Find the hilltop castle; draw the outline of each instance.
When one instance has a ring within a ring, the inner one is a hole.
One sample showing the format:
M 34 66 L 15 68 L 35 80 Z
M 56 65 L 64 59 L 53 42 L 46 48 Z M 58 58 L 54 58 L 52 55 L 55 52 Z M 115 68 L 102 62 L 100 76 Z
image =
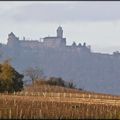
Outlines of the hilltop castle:
M 66 38 L 63 37 L 63 30 L 61 26 L 59 26 L 56 31 L 57 33 L 57 35 L 55 36 L 41 38 L 43 39 L 42 41 L 36 40 L 26 40 L 24 36 L 23 39 L 24 40 L 19 40 L 19 38 L 15 36 L 16 35 L 12 32 L 8 35 L 8 39 L 7 46 L 11 48 L 15 47 L 14 46 L 18 47 L 27 48 L 53 48 L 62 49 L 66 48 L 64 49 L 69 49 L 71 48 L 72 50 L 75 49 L 79 51 L 80 50 L 90 52 L 90 46 L 86 46 L 86 44 L 85 42 L 82 46 L 80 42 L 77 46 L 75 42 L 72 42 L 74 43 L 70 46 L 67 46 L 66 43 Z
M 119 51 L 117 51 L 112 54 L 107 54 L 92 52 L 89 46 L 86 45 L 86 43 L 81 44 L 80 42 L 77 46 L 75 42 L 74 41 L 72 45 L 67 45 L 66 42 L 66 38 L 63 37 L 63 31 L 62 27 L 59 26 L 56 31 L 58 35 L 54 36 L 44 37 L 41 41 L 39 40 L 35 40 L 25 39 L 25 36 L 21 41 L 12 31 L 8 36 L 8 40 L 7 44 L 0 44 L 0 62 L 10 58 L 12 66 L 18 71 L 22 73 L 29 68 L 32 67 L 32 68 L 37 67 L 43 70 L 44 73 L 46 77 L 60 77 L 64 79 L 65 80 L 73 80 L 76 86 L 81 88 L 82 87 L 87 90 L 96 91 L 96 92 L 113 93 L 120 94 L 120 86 L 119 88 L 120 80 L 120 55 Z M 26 81 L 31 79 L 24 78 L 25 82 Z

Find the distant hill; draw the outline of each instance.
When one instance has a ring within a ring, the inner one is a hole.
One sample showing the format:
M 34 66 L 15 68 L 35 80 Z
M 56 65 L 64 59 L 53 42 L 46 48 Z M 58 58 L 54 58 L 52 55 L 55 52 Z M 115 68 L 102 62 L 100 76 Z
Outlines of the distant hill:
M 45 37 L 43 42 L 36 41 L 32 40 L 33 41 L 22 39 L 24 40 L 21 40 L 12 33 L 8 35 L 8 43 L 5 45 L 1 44 L 0 49 L 0 61 L 10 58 L 13 66 L 16 70 L 22 73 L 28 68 L 30 67 L 34 67 L 36 66 L 42 69 L 43 69 L 45 75 L 49 77 L 51 76 L 60 77 L 66 80 L 73 80 L 77 87 L 85 89 L 85 90 L 97 92 L 101 93 L 116 94 L 120 95 L 120 86 L 119 88 L 120 82 L 120 54 L 118 51 L 113 53 L 114 54 L 108 54 L 96 53 L 91 51 L 90 46 L 88 46 L 84 43 L 83 45 L 79 44 L 78 46 L 74 41 L 71 46 L 67 46 L 65 41 L 67 40 L 63 37 L 63 32 L 61 27 L 60 27 L 57 32 L 57 36 L 49 37 Z

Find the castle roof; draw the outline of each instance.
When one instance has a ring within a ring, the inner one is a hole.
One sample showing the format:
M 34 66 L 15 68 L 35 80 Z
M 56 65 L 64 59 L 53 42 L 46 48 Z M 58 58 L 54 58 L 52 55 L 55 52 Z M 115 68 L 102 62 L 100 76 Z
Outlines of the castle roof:
M 8 35 L 11 36 L 15 36 L 13 32 L 12 32 Z

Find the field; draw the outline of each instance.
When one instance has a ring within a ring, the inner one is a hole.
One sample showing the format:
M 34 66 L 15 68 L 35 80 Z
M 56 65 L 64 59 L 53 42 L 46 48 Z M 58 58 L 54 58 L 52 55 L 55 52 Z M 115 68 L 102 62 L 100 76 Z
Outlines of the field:
M 120 97 L 118 96 L 107 95 L 103 94 L 99 94 L 82 91 L 75 90 L 73 89 L 69 89 L 61 87 L 57 87 L 53 86 L 52 87 L 48 86 L 43 86 L 42 90 L 41 87 L 36 89 L 36 86 L 35 89 L 28 88 L 21 92 L 17 93 L 7 94 L 9 93 L 4 94 L 0 94 L 0 118 L 5 119 L 9 118 L 9 119 L 13 118 L 20 119 L 41 119 L 39 118 L 45 119 L 49 118 L 54 119 L 62 119 L 62 118 L 67 119 L 71 119 L 98 118 L 105 118 L 103 119 L 113 118 L 120 119 Z M 54 87 L 55 89 L 51 88 Z

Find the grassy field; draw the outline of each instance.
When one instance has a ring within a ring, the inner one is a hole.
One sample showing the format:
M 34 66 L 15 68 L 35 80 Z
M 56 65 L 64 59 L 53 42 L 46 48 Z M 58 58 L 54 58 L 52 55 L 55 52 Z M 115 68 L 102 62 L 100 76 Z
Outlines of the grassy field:
M 101 94 L 92 93 L 84 91 L 80 91 L 75 89 L 69 89 L 61 87 L 53 86 L 40 86 L 38 87 L 33 89 L 30 87 L 28 87 L 24 90 L 22 92 L 9 94 L 0 94 L 0 118 L 5 119 L 9 118 L 9 119 L 13 118 L 20 119 L 38 119 L 36 118 L 41 119 L 39 118 L 45 119 L 49 118 L 54 119 L 63 119 L 61 118 L 68 119 L 77 119 L 92 118 L 90 119 L 98 118 L 102 118 L 106 119 L 111 118 L 120 119 L 120 97 L 116 96 Z

